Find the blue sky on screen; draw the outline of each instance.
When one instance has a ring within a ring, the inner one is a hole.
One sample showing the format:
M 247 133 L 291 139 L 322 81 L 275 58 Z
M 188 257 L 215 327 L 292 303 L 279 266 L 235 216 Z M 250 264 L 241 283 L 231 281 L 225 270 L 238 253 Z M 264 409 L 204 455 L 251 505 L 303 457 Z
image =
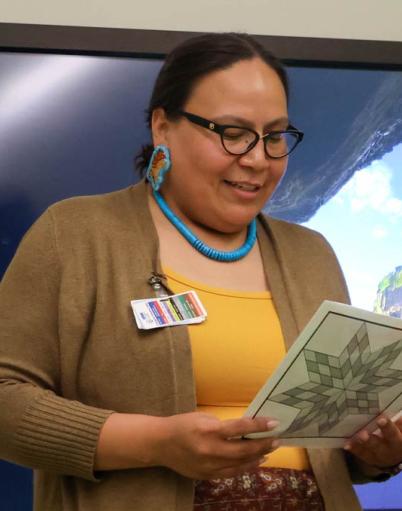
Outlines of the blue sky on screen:
M 305 225 L 322 233 L 332 245 L 341 263 L 349 288 L 353 305 L 369 310 L 373 310 L 378 285 L 382 278 L 402 264 L 402 145 L 401 143 L 379 161 L 373 162 L 370 166 L 355 173 L 348 183 L 309 220 Z

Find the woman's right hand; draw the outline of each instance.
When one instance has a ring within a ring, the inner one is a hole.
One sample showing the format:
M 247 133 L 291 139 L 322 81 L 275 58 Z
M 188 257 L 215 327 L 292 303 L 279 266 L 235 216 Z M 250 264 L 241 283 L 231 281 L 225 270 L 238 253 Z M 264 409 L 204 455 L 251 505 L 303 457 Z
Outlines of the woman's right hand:
M 277 421 L 266 418 L 242 418 L 222 421 L 212 415 L 198 412 L 193 412 L 163 418 L 163 432 L 155 461 L 157 465 L 166 466 L 187 477 L 195 479 L 209 479 L 229 477 L 257 468 L 261 463 L 266 455 L 276 449 L 279 443 L 275 438 L 241 439 L 241 436 L 253 433 L 270 431 L 278 425 Z

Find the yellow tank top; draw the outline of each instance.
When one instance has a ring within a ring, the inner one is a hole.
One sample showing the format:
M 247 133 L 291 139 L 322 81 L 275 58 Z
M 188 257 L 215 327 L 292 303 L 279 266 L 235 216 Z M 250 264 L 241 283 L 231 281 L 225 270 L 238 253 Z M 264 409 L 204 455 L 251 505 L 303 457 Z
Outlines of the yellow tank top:
M 189 325 L 189 333 L 192 350 L 197 402 L 197 410 L 213 414 L 221 419 L 237 418 L 242 416 L 251 400 L 285 355 L 285 346 L 279 320 L 269 292 L 241 292 L 211 287 L 188 279 L 174 272 L 168 268 L 164 268 L 170 289 L 177 294 L 194 288 L 207 311 L 208 315 L 206 322 L 196 325 Z M 281 447 L 269 456 L 265 466 L 300 469 L 309 469 L 309 463 L 305 448 Z

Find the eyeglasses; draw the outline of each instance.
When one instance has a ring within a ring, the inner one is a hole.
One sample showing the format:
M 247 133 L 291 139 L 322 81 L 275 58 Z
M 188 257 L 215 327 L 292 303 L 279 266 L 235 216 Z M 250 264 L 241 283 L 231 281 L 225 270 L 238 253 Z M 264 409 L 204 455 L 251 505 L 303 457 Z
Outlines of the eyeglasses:
M 289 125 L 286 130 L 274 130 L 262 135 L 249 128 L 233 125 L 222 125 L 194 114 L 180 110 L 178 113 L 194 124 L 201 126 L 220 135 L 222 145 L 226 152 L 232 155 L 243 155 L 252 150 L 260 140 L 263 140 L 265 153 L 269 158 L 276 159 L 282 158 L 290 154 L 303 139 L 304 133 Z

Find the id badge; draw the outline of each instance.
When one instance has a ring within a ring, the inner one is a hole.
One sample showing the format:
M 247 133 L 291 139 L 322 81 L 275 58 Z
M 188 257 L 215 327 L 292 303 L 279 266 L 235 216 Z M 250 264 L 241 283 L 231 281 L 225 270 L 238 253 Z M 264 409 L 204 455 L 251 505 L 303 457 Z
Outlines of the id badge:
M 161 328 L 165 327 L 200 323 L 206 320 L 207 313 L 196 292 L 192 290 L 186 292 L 164 297 L 139 300 L 132 300 L 131 305 L 138 328 L 147 330 L 148 329 Z

